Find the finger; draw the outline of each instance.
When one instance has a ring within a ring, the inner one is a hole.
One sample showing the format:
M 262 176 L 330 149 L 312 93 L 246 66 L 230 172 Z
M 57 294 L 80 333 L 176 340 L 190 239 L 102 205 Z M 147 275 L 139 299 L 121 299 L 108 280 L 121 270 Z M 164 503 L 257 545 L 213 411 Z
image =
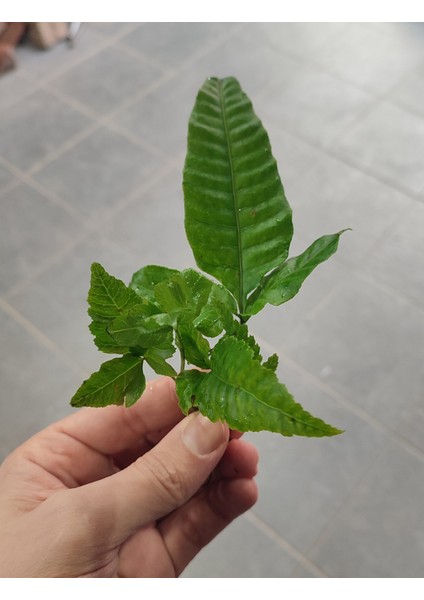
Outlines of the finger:
M 156 443 L 181 420 L 183 416 L 178 406 L 178 402 L 175 390 L 175 382 L 170 378 L 164 377 L 148 383 L 145 391 L 138 402 L 130 408 L 119 406 L 109 406 L 101 409 L 97 408 L 85 408 L 51 426 L 64 433 L 96 451 L 110 455 L 120 453 L 135 445 L 144 446 L 146 450 Z
M 254 479 L 224 479 L 207 488 L 161 522 L 158 526 L 175 569 L 175 574 L 178 576 L 199 551 L 204 547 L 237 517 L 254 505 L 257 499 L 257 487 Z
M 257 474 L 258 456 L 258 451 L 252 444 L 244 440 L 238 439 L 232 439 L 229 443 L 221 460 L 212 474 L 212 481 L 224 478 L 252 478 Z
M 228 427 L 219 422 L 213 423 L 198 413 L 193 413 L 176 426 L 150 451 L 122 471 L 106 478 L 71 491 L 75 503 L 84 507 L 85 515 L 95 523 L 109 524 L 110 534 L 115 544 L 120 543 L 138 528 L 166 515 L 183 504 L 194 495 L 218 463 L 225 451 L 229 435 Z

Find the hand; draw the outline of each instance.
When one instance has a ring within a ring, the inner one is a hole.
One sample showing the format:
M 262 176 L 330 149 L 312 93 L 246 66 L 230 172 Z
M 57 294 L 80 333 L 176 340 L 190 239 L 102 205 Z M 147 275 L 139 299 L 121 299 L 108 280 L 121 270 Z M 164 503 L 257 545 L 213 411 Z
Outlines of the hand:
M 253 477 L 256 473 L 257 453 L 253 446 L 239 439 L 240 434 L 230 435 L 226 425 L 211 422 L 197 412 L 184 418 L 178 407 L 172 379 L 162 378 L 151 383 L 138 403 L 131 408 L 117 407 L 83 409 L 43 430 L 10 454 L 0 468 L 0 576 L 7 577 L 160 577 L 177 576 L 197 553 L 236 517 L 252 506 L 256 500 L 257 492 Z

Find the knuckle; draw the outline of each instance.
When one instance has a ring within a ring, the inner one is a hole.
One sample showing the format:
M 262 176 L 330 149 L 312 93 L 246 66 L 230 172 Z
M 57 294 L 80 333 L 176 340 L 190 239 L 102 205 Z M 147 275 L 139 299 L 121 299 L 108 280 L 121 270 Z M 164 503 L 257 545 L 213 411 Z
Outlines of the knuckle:
M 189 494 L 189 485 L 187 479 L 182 470 L 172 459 L 167 460 L 163 458 L 158 454 L 151 452 L 148 459 L 139 463 L 138 467 L 143 471 L 143 475 L 146 476 L 146 471 L 149 481 L 149 485 L 153 486 L 159 498 L 163 500 L 168 505 L 170 501 L 177 506 L 183 502 Z

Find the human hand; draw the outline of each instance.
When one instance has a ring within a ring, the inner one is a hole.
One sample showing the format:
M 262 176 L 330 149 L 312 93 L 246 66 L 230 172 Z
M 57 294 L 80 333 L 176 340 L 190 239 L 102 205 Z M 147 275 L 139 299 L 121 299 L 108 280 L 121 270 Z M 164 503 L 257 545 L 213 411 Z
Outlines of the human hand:
M 184 418 L 178 407 L 173 380 L 162 378 L 151 383 L 138 403 L 129 409 L 115 406 L 83 409 L 41 431 L 9 455 L 0 467 L 0 577 L 161 577 L 178 576 L 195 555 L 235 518 L 252 506 L 256 500 L 257 492 L 253 477 L 256 473 L 257 455 L 255 448 L 235 434 L 230 435 L 227 426 L 209 421 L 196 412 Z

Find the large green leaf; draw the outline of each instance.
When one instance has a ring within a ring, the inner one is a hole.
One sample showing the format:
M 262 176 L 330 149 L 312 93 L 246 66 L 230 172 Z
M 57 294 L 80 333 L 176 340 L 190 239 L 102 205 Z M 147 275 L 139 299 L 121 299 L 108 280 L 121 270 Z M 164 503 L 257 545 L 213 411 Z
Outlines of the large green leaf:
M 315 268 L 336 252 L 340 236 L 345 230 L 335 234 L 327 235 L 320 237 L 299 256 L 290 258 L 271 272 L 263 277 L 258 287 L 254 291 L 248 299 L 246 311 L 246 315 L 253 315 L 257 313 L 268 303 L 275 305 L 279 305 L 293 298 L 299 291 L 304 281 Z
M 202 413 L 213 421 L 221 420 L 226 422 L 230 427 L 240 431 L 254 431 L 267 430 L 280 433 L 287 436 L 298 435 L 317 437 L 336 435 L 341 431 L 312 416 L 296 403 L 284 385 L 279 382 L 274 372 L 254 358 L 253 352 L 245 341 L 228 336 L 221 339 L 212 351 L 211 360 L 211 372 L 186 375 L 184 371 L 177 379 L 177 392 L 181 397 L 181 406 L 185 409 L 191 405 L 197 406 Z
M 89 379 L 85 380 L 73 397 L 71 401 L 71 405 L 76 407 L 85 406 L 94 406 L 99 407 L 113 404 L 130 406 L 139 398 L 144 390 L 145 384 L 145 380 L 142 369 L 142 359 L 128 354 L 122 357 L 113 359 L 102 364 L 99 371 L 92 374 Z
M 247 296 L 259 283 L 262 276 L 283 262 L 287 257 L 293 231 L 291 213 L 271 150 L 268 135 L 254 112 L 250 101 L 235 78 L 229 77 L 224 79 L 210 78 L 204 84 L 199 93 L 189 122 L 188 147 L 183 176 L 186 233 L 198 266 L 222 282 L 237 300 L 240 313 L 244 315 Z

